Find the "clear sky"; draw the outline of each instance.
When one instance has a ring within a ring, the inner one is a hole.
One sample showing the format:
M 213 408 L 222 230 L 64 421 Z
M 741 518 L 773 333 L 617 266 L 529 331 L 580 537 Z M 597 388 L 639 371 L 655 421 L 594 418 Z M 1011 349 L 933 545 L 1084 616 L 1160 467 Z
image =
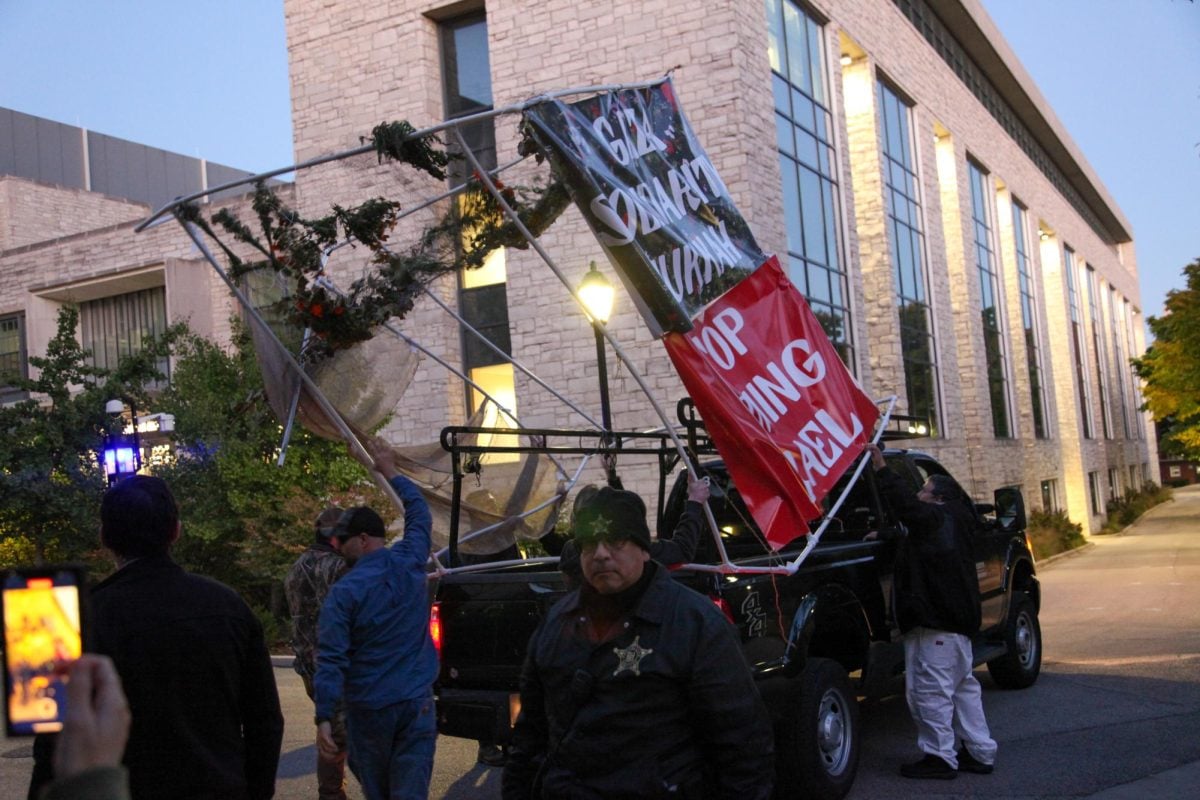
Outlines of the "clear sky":
M 1183 287 L 1182 268 L 1200 255 L 1200 4 L 1184 0 L 982 0 L 985 8 L 1132 227 L 1140 277 L 1143 311 L 1148 315 L 1160 315 L 1167 290 Z
M 292 163 L 291 116 L 282 0 L 0 0 L 0 106 L 256 173 Z
M 282 0 L 207 0 L 192 3 L 155 0 L 0 0 L 0 106 L 256 172 L 284 166 L 292 162 L 290 108 Z M 1200 4 L 1181 0 L 981 0 L 988 11 L 1134 229 L 1145 313 L 1159 314 L 1166 290 L 1182 286 L 1181 269 L 1200 252 Z

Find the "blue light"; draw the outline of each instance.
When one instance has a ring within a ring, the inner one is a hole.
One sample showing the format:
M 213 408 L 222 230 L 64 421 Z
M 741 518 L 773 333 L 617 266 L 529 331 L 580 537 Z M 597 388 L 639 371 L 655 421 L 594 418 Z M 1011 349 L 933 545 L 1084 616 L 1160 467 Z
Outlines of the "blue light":
M 137 464 L 134 448 L 129 446 L 106 447 L 103 452 L 105 473 L 109 476 L 119 475 L 123 476 L 133 474 L 137 471 Z

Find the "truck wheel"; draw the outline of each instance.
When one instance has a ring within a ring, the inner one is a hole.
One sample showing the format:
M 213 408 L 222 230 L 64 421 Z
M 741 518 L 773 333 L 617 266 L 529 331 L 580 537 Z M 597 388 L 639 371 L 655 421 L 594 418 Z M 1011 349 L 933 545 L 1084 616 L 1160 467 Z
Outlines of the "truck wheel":
M 843 667 L 832 659 L 810 658 L 802 674 L 795 680 L 787 709 L 777 731 L 777 799 L 782 800 L 841 800 L 849 791 L 855 778 L 860 751 L 857 700 Z
M 997 685 L 1006 689 L 1022 689 L 1033 685 L 1039 676 L 1042 656 L 1042 640 L 1037 611 L 1031 599 L 1023 592 L 1014 592 L 1010 611 L 1004 633 L 1007 654 L 986 663 L 988 670 Z

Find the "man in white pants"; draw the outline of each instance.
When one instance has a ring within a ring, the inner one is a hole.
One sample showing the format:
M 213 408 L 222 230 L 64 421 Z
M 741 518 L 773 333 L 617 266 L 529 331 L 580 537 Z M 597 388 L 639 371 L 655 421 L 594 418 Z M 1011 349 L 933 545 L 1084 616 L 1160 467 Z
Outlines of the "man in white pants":
M 959 771 L 990 775 L 998 746 L 991 737 L 983 711 L 980 685 L 973 675 L 971 639 L 979 631 L 981 616 L 977 576 L 969 535 L 976 522 L 964 491 L 947 475 L 932 475 L 915 496 L 902 478 L 888 467 L 880 450 L 872 445 L 869 449 L 880 490 L 908 532 L 899 537 L 894 572 L 894 613 L 905 637 L 906 697 L 918 731 L 918 745 L 925 755 L 921 760 L 901 766 L 901 775 L 912 778 L 954 779 Z

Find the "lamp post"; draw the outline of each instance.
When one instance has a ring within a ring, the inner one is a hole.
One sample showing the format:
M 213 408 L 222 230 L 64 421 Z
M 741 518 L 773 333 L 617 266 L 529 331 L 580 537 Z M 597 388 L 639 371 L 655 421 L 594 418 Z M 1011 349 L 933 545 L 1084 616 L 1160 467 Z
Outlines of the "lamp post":
M 614 290 L 612 284 L 597 268 L 595 261 L 590 261 L 589 270 L 584 277 L 577 291 L 579 298 L 583 304 L 593 328 L 596 345 L 600 390 L 602 424 L 605 432 L 612 432 L 612 427 L 606 359 L 606 351 L 603 330 L 611 314 L 614 302 Z
M 584 307 L 593 328 L 596 346 L 601 408 L 601 415 L 605 445 L 611 440 L 612 427 L 605 342 L 603 331 L 613 309 L 615 294 L 612 284 L 597 268 L 595 261 L 591 261 L 587 272 L 576 292 Z M 621 487 L 616 471 L 615 454 L 605 454 L 604 461 L 607 481 L 610 486 Z
M 114 417 L 123 417 L 125 406 L 130 406 L 132 436 L 127 436 L 123 430 L 118 434 L 106 436 L 103 462 L 106 475 L 110 486 L 119 480 L 137 473 L 141 466 L 140 445 L 136 404 L 127 398 L 114 398 L 105 403 L 105 412 Z M 123 428 L 124 422 L 122 418 L 121 423 Z

